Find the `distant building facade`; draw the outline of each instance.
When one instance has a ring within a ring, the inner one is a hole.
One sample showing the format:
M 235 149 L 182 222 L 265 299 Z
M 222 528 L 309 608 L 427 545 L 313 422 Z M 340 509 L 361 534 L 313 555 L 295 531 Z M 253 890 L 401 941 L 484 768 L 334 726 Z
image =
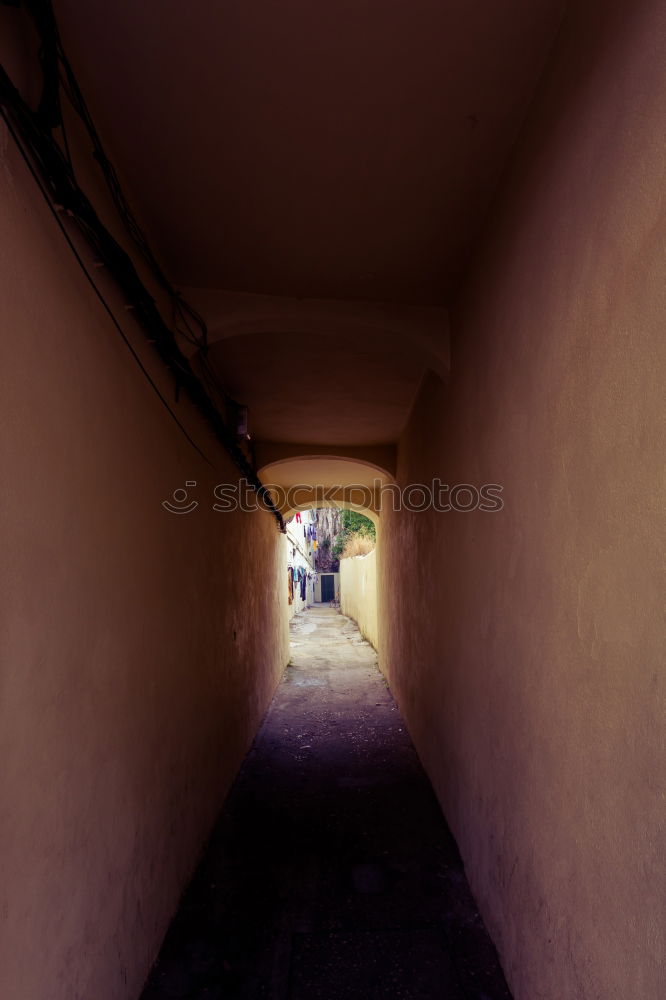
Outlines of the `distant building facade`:
M 317 548 L 317 519 L 315 510 L 308 510 L 297 513 L 286 525 L 285 543 L 287 547 L 287 579 L 289 618 L 291 619 L 295 613 L 313 604 L 315 600 L 315 588 L 317 581 L 317 575 L 315 569 L 315 559 Z

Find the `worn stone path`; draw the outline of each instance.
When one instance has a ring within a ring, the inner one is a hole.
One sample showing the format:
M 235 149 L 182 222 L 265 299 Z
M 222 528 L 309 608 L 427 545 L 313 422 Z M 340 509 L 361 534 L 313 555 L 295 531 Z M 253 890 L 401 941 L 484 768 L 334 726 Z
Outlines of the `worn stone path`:
M 226 804 L 206 854 L 172 926 L 142 999 L 235 1000 L 511 1000 L 496 955 L 470 895 L 460 859 L 396 706 L 376 663 L 376 654 L 350 619 L 325 606 L 317 606 L 295 617 L 291 627 L 292 660 Z

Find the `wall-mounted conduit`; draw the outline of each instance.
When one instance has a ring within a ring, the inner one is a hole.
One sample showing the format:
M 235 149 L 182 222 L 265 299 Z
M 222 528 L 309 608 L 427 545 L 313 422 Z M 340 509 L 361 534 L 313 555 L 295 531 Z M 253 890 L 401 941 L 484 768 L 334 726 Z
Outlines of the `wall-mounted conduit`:
M 60 216 L 64 213 L 74 221 L 90 246 L 96 259 L 104 264 L 120 288 L 127 305 L 146 336 L 175 380 L 176 396 L 182 388 L 204 417 L 238 469 L 276 519 L 281 531 L 285 530 L 283 517 L 240 446 L 234 429 L 230 427 L 178 345 L 175 334 L 165 321 L 129 256 L 102 223 L 90 201 L 77 182 L 67 140 L 61 105 L 63 93 L 83 123 L 93 145 L 93 154 L 100 167 L 123 225 L 159 284 L 170 297 L 175 331 L 199 349 L 203 374 L 208 384 L 226 401 L 231 412 L 235 412 L 237 405 L 220 387 L 207 361 L 207 334 L 205 322 L 174 288 L 163 273 L 126 201 L 114 169 L 106 155 L 62 45 L 50 0 L 25 0 L 24 5 L 33 20 L 40 38 L 40 59 L 43 81 L 41 99 L 35 111 L 30 107 L 0 65 L 0 104 L 5 122 L 79 264 L 149 382 L 191 444 L 201 453 L 141 362 L 74 245 Z M 63 147 L 55 139 L 54 130 L 59 128 L 63 136 Z M 1 0 L 5 4 L 16 7 L 21 6 L 20 0 Z

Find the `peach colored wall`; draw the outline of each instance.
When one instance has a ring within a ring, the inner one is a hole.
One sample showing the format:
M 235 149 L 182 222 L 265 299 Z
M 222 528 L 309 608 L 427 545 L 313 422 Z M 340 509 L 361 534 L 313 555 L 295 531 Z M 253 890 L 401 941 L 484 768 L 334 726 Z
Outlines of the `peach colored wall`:
M 366 555 L 347 558 L 340 560 L 340 600 L 342 613 L 349 616 L 357 623 L 362 634 L 377 649 L 378 645 L 377 596 L 377 575 L 376 570 L 377 548 Z
M 135 1000 L 184 886 L 287 659 L 284 552 L 274 521 L 266 514 L 219 514 L 212 511 L 212 486 L 238 477 L 186 401 L 175 409 L 216 466 L 211 469 L 189 445 L 153 393 L 89 289 L 4 130 L 0 134 L 1 395 L 4 417 L 1 436 L 3 551 L 1 568 L 0 823 L 0 996 L 17 1000 Z M 173 386 L 116 298 L 111 300 L 165 394 L 173 401 Z M 198 484 L 190 493 L 201 505 L 192 515 L 171 515 L 160 504 L 189 478 Z
M 664 526 L 664 387 L 666 383 L 666 257 L 664 110 L 666 106 L 666 8 L 652 2 L 574 5 L 487 230 L 485 244 L 454 312 L 451 385 L 445 390 L 434 378 L 424 386 L 400 445 L 398 480 L 503 484 L 505 509 L 498 513 L 384 514 L 381 569 L 380 640 L 384 666 L 459 844 L 477 898 L 517 1000 L 655 1000 L 666 995 L 665 819 Z M 395 582 L 400 578 L 439 584 L 407 601 Z

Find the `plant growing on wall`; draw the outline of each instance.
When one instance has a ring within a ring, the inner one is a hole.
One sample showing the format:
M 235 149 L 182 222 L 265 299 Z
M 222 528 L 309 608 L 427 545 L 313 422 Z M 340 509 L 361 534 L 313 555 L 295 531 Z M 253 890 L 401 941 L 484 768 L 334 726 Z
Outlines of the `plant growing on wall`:
M 316 567 L 319 572 L 329 572 L 338 570 L 338 561 L 334 557 L 331 550 L 331 539 L 327 534 L 321 538 L 316 555 Z
M 344 509 L 341 513 L 341 531 L 335 541 L 332 552 L 334 558 L 338 559 L 345 555 L 360 554 L 371 551 L 376 542 L 376 531 L 374 523 L 367 517 L 355 511 Z

